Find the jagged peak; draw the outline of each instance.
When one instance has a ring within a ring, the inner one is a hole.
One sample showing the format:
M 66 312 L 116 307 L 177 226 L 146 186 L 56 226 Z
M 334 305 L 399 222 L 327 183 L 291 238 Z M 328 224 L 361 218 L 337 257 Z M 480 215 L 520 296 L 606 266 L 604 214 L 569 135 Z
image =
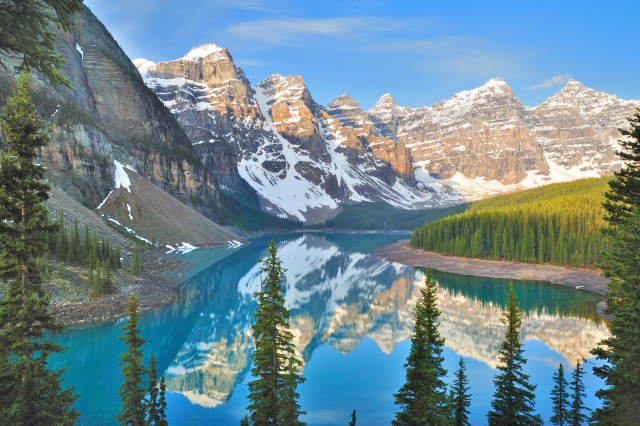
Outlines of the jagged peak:
M 147 60 L 143 58 L 137 58 L 132 61 L 132 62 L 137 69 L 143 78 L 145 77 L 149 69 L 153 68 L 156 64 L 154 62 Z
M 225 49 L 211 43 L 207 44 L 204 44 L 198 47 L 194 47 L 185 55 L 178 59 L 189 61 L 195 61 L 208 56 L 215 53 L 221 52 Z
M 284 85 L 295 86 L 305 86 L 303 78 L 301 75 L 293 75 L 283 76 L 279 73 L 275 73 L 270 75 L 265 79 L 256 85 L 264 88 L 268 86 L 280 86 Z
M 351 98 L 348 94 L 344 93 L 328 103 L 327 106 L 329 108 L 352 107 L 350 108 L 359 107 L 356 101 Z
M 490 91 L 496 93 L 501 93 L 512 94 L 512 90 L 508 84 L 504 79 L 500 78 L 494 78 L 489 80 L 482 86 L 476 89 L 470 91 L 471 93 L 476 92 L 483 92 Z
M 382 109 L 387 109 L 391 107 L 397 107 L 397 104 L 394 98 L 388 93 L 384 94 L 384 96 L 383 94 L 371 110 Z

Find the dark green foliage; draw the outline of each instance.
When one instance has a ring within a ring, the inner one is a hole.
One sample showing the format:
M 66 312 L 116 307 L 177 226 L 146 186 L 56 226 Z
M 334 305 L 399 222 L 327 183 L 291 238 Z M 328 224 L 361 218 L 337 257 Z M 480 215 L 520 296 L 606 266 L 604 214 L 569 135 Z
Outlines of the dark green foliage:
M 21 73 L 18 88 L 8 101 L 0 118 L 0 124 L 7 137 L 5 150 L 0 152 L 0 278 L 4 297 L 0 302 L 0 420 L 5 424 L 25 425 L 74 424 L 79 414 L 72 407 L 76 398 L 71 389 L 61 389 L 63 370 L 53 371 L 47 369 L 48 354 L 64 352 L 60 346 L 45 338 L 45 334 L 62 332 L 64 326 L 56 320 L 49 309 L 50 296 L 44 293 L 36 259 L 44 255 L 47 249 L 46 241 L 56 230 L 56 226 L 48 224 L 44 202 L 48 197 L 49 186 L 44 182 L 44 168 L 36 163 L 37 150 L 45 146 L 49 139 L 41 120 L 37 120 L 34 106 L 29 96 L 28 84 L 30 80 L 28 74 Z M 0 44 L 6 32 L 2 22 L 10 17 L 1 16 Z
M 474 203 L 463 213 L 435 221 L 415 230 L 410 241 L 410 246 L 452 255 L 497 260 L 501 259 L 537 263 L 547 263 L 585 267 L 593 267 L 601 261 L 600 251 L 608 247 L 606 238 L 602 237 L 598 229 L 603 225 L 601 203 L 610 177 L 549 185 L 513 194 L 499 196 Z
M 289 330 L 290 313 L 284 305 L 285 289 L 283 279 L 284 270 L 277 255 L 273 239 L 269 245 L 267 258 L 262 263 L 261 274 L 265 273 L 266 277 L 262 279 L 261 290 L 255 294 L 258 301 L 258 307 L 255 313 L 256 321 L 252 328 L 255 344 L 255 349 L 252 355 L 253 364 L 252 373 L 255 378 L 249 385 L 249 409 L 252 425 L 305 425 L 297 418 L 303 413 L 297 401 L 298 396 L 296 389 L 298 384 L 304 382 L 304 378 L 296 372 L 303 365 L 296 357 L 292 342 L 293 336 Z
M 140 273 L 140 269 L 139 250 L 137 246 L 134 249 L 133 259 L 132 268 L 132 274 L 137 277 Z
M 468 409 L 471 402 L 471 397 L 469 394 L 470 386 L 468 386 L 468 379 L 465 372 L 466 370 L 462 356 L 459 361 L 459 368 L 455 375 L 455 379 L 452 385 L 453 401 L 452 400 L 453 405 L 452 416 L 453 424 L 457 426 L 465 426 L 470 425 L 468 417 L 470 413 Z
M 77 266 L 87 267 L 89 278 L 89 290 L 92 295 L 99 296 L 115 292 L 115 287 L 112 274 L 121 266 L 118 258 L 118 250 L 111 247 L 109 242 L 105 237 L 99 242 L 95 228 L 91 233 L 88 227 L 85 227 L 84 242 L 81 242 L 80 233 L 77 218 L 75 219 L 73 228 L 69 231 L 64 224 L 64 213 L 61 208 L 57 222 L 58 230 L 54 243 L 49 242 L 49 252 L 60 261 Z M 59 265 L 61 278 L 61 271 L 62 265 Z
M 164 374 L 161 378 L 159 387 L 158 404 L 158 419 L 155 426 L 167 426 L 168 424 L 166 417 L 166 411 L 167 407 L 166 398 L 166 386 Z
M 145 341 L 140 335 L 140 331 L 138 327 L 138 323 L 141 318 L 138 313 L 138 304 L 134 293 L 132 291 L 127 309 L 128 321 L 124 328 L 124 334 L 118 338 L 123 340 L 128 350 L 121 355 L 121 360 L 119 364 L 122 366 L 122 373 L 124 381 L 120 388 L 119 395 L 122 402 L 122 412 L 115 417 L 123 425 L 141 426 L 146 425 L 146 414 L 145 397 L 147 390 L 144 386 L 144 377 L 146 374 L 146 370 L 142 363 L 142 346 Z
M 71 87 L 69 80 L 62 76 L 58 70 L 65 61 L 62 55 L 55 55 L 55 41 L 56 37 L 53 31 L 54 26 L 64 31 L 69 31 L 71 26 L 71 15 L 82 10 L 82 0 L 15 0 L 0 2 L 0 52 L 18 55 L 22 60 L 21 68 L 28 70 L 32 68 L 38 70 L 48 78 L 53 85 L 61 84 Z
M 585 389 L 582 379 L 584 372 L 581 366 L 580 360 L 578 360 L 577 364 L 572 376 L 572 380 L 570 389 L 573 399 L 571 405 L 567 424 L 571 426 L 579 426 L 589 418 L 585 413 L 585 411 L 589 410 L 583 403 L 586 396 Z
M 157 379 L 157 370 L 155 357 L 152 353 L 150 360 L 148 375 L 148 387 L 147 412 L 148 425 L 157 425 L 161 421 L 160 416 L 160 412 L 158 404 L 158 395 L 159 391 Z
M 444 345 L 444 340 L 438 330 L 438 320 L 440 313 L 437 307 L 437 284 L 432 278 L 431 269 L 427 268 L 425 279 L 425 286 L 421 291 L 422 296 L 415 306 L 414 317 L 415 321 L 413 334 L 411 338 L 411 348 L 405 365 L 406 373 L 406 382 L 395 395 L 395 403 L 400 408 L 391 424 L 398 425 L 408 425 L 441 424 L 446 423 L 450 417 L 446 386 L 443 380 L 447 372 L 442 366 L 444 359 L 442 353 Z
M 250 421 L 248 415 L 246 415 L 241 419 L 240 424 L 242 426 L 248 426 L 250 425 Z
M 351 419 L 349 423 L 349 426 L 356 426 L 356 410 L 353 410 L 351 417 Z
M 535 394 L 534 393 L 536 386 L 529 383 L 529 376 L 523 373 L 523 368 L 526 363 L 523 353 L 522 344 L 520 340 L 520 331 L 522 319 L 522 312 L 518 307 L 512 283 L 510 286 L 508 307 L 501 322 L 508 324 L 504 340 L 499 351 L 501 365 L 497 367 L 500 372 L 494 379 L 495 388 L 492 409 L 487 415 L 489 425 L 541 425 L 542 421 L 539 415 L 534 415 Z
M 416 210 L 409 210 L 397 208 L 381 202 L 368 202 L 342 206 L 342 210 L 335 218 L 328 220 L 323 224 L 315 225 L 310 227 L 321 229 L 327 228 L 361 230 L 412 230 L 425 224 L 439 219 L 463 212 L 468 208 L 468 204 L 459 205 L 451 207 Z
M 565 377 L 564 368 L 563 364 L 559 364 L 558 370 L 553 375 L 554 386 L 551 392 L 551 398 L 553 405 L 552 411 L 553 415 L 550 419 L 551 423 L 555 425 L 562 426 L 569 424 L 569 418 L 568 408 L 569 410 L 568 394 L 567 390 L 568 384 Z
M 619 141 L 625 150 L 617 153 L 627 164 L 609 183 L 610 189 L 605 195 L 604 207 L 607 226 L 603 231 L 610 241 L 609 250 L 605 253 L 602 267 L 605 276 L 609 278 L 606 314 L 614 316 L 608 325 L 612 336 L 600 342 L 600 346 L 591 352 L 606 363 L 601 367 L 594 367 L 594 373 L 605 380 L 606 388 L 597 391 L 596 395 L 604 402 L 602 408 L 595 410 L 591 419 L 597 424 L 634 424 L 640 419 L 640 404 L 637 399 L 640 394 L 640 256 L 638 256 L 640 244 L 640 110 L 630 120 L 631 130 L 621 130 L 626 139 Z

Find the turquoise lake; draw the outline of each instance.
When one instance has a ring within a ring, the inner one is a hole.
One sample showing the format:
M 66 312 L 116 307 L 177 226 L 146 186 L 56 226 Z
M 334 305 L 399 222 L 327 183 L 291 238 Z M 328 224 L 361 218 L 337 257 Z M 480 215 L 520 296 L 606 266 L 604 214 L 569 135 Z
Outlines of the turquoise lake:
M 347 425 L 355 408 L 359 425 L 389 425 L 396 411 L 393 395 L 404 382 L 404 367 L 413 325 L 412 314 L 424 277 L 421 269 L 383 261 L 373 250 L 408 236 L 397 234 L 309 234 L 284 234 L 273 238 L 286 271 L 286 303 L 292 314 L 291 327 L 304 368 L 305 383 L 299 386 L 300 404 L 307 413 L 302 419 L 310 425 Z M 269 238 L 264 237 L 239 248 L 198 250 L 183 255 L 168 255 L 185 261 L 185 268 L 170 273 L 180 282 L 174 304 L 142 313 L 141 334 L 144 340 L 145 363 L 153 352 L 167 381 L 168 421 L 172 424 L 205 425 L 238 425 L 246 406 L 253 343 L 249 332 L 257 304 L 253 296 L 260 283 L 257 259 L 265 256 Z M 609 334 L 604 322 L 596 316 L 596 304 L 602 297 L 587 292 L 536 281 L 512 281 L 524 314 L 522 333 L 527 364 L 525 370 L 536 387 L 536 410 L 546 423 L 551 415 L 550 395 L 553 374 L 559 363 L 564 363 L 569 379 L 578 358 L 586 357 L 586 404 L 593 408 L 601 406 L 593 394 L 603 383 L 591 373 L 594 360 L 588 351 Z M 445 340 L 445 365 L 450 383 L 460 357 L 464 358 L 472 392 L 471 424 L 486 424 L 486 413 L 490 408 L 499 349 L 506 327 L 501 322 L 509 281 L 437 272 L 432 273 L 439 285 L 440 331 Z M 76 403 L 82 425 L 114 424 L 121 405 L 117 392 L 122 380 L 118 363 L 125 346 L 119 339 L 124 323 L 120 320 L 82 328 L 70 328 L 54 340 L 69 348 L 65 354 L 51 357 L 51 368 L 66 367 L 64 385 L 72 385 L 81 396 Z

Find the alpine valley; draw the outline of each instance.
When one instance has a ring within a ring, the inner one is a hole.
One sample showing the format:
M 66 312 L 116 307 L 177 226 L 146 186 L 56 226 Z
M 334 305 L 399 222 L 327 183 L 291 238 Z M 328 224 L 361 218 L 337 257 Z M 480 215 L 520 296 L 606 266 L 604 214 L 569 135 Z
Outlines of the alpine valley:
M 75 16 L 71 33 L 58 32 L 57 50 L 67 59 L 61 73 L 71 80 L 74 89 L 50 86 L 44 77 L 34 73 L 34 97 L 41 117 L 52 125 L 52 141 L 40 155 L 52 183 L 92 210 L 103 204 L 114 185 L 117 163 L 154 184 L 159 190 L 194 208 L 188 214 L 200 214 L 222 224 L 237 224 L 222 218 L 226 200 L 233 200 L 274 215 L 307 223 L 320 223 L 337 215 L 345 204 L 380 202 L 404 209 L 451 206 L 493 195 L 577 178 L 609 175 L 622 166 L 615 154 L 619 132 L 640 102 L 594 91 L 571 79 L 559 93 L 533 109 L 524 106 L 503 79 L 492 79 L 481 87 L 459 93 L 435 105 L 419 108 L 399 107 L 388 93 L 367 112 L 345 93 L 324 106 L 314 101 L 301 76 L 271 75 L 255 85 L 248 81 L 242 69 L 235 64 L 229 50 L 210 44 L 196 47 L 179 59 L 156 64 L 140 58 L 131 62 L 106 29 L 86 7 Z M 136 216 L 148 219 L 155 213 L 141 211 L 130 220 L 125 201 L 98 212 L 151 240 Z M 12 78 L 4 76 L 0 92 L 2 104 L 13 88 Z M 162 243 L 180 243 L 178 235 Z M 208 243 L 225 243 L 226 237 Z

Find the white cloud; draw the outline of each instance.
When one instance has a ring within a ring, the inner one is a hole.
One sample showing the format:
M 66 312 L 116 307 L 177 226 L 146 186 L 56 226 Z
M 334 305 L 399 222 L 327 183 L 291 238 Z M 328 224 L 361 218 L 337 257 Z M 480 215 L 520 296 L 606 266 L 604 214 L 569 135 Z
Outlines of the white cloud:
M 262 42 L 267 44 L 284 45 L 292 43 L 304 35 L 345 38 L 351 36 L 356 36 L 379 32 L 384 32 L 398 30 L 405 30 L 414 26 L 417 22 L 416 20 L 402 19 L 394 19 L 374 17 L 339 17 L 324 19 L 306 19 L 302 18 L 288 19 L 276 19 L 248 21 L 236 24 L 230 27 L 229 31 L 233 36 L 244 39 Z
M 259 60 L 249 59 L 239 59 L 234 61 L 235 64 L 241 67 L 263 67 L 268 65 L 267 62 Z
M 461 75 L 491 77 L 498 75 L 505 76 L 519 74 L 527 55 L 520 52 L 510 52 L 498 46 L 491 45 L 481 38 L 468 36 L 450 36 L 421 40 L 409 40 L 370 46 L 368 50 L 384 52 L 391 54 L 399 53 L 413 56 L 424 70 L 442 70 Z
M 536 85 L 526 87 L 527 90 L 536 90 L 545 88 L 549 88 L 556 85 L 562 85 L 566 84 L 571 77 L 569 74 L 564 74 L 562 75 L 558 75 L 548 79 L 541 83 Z

